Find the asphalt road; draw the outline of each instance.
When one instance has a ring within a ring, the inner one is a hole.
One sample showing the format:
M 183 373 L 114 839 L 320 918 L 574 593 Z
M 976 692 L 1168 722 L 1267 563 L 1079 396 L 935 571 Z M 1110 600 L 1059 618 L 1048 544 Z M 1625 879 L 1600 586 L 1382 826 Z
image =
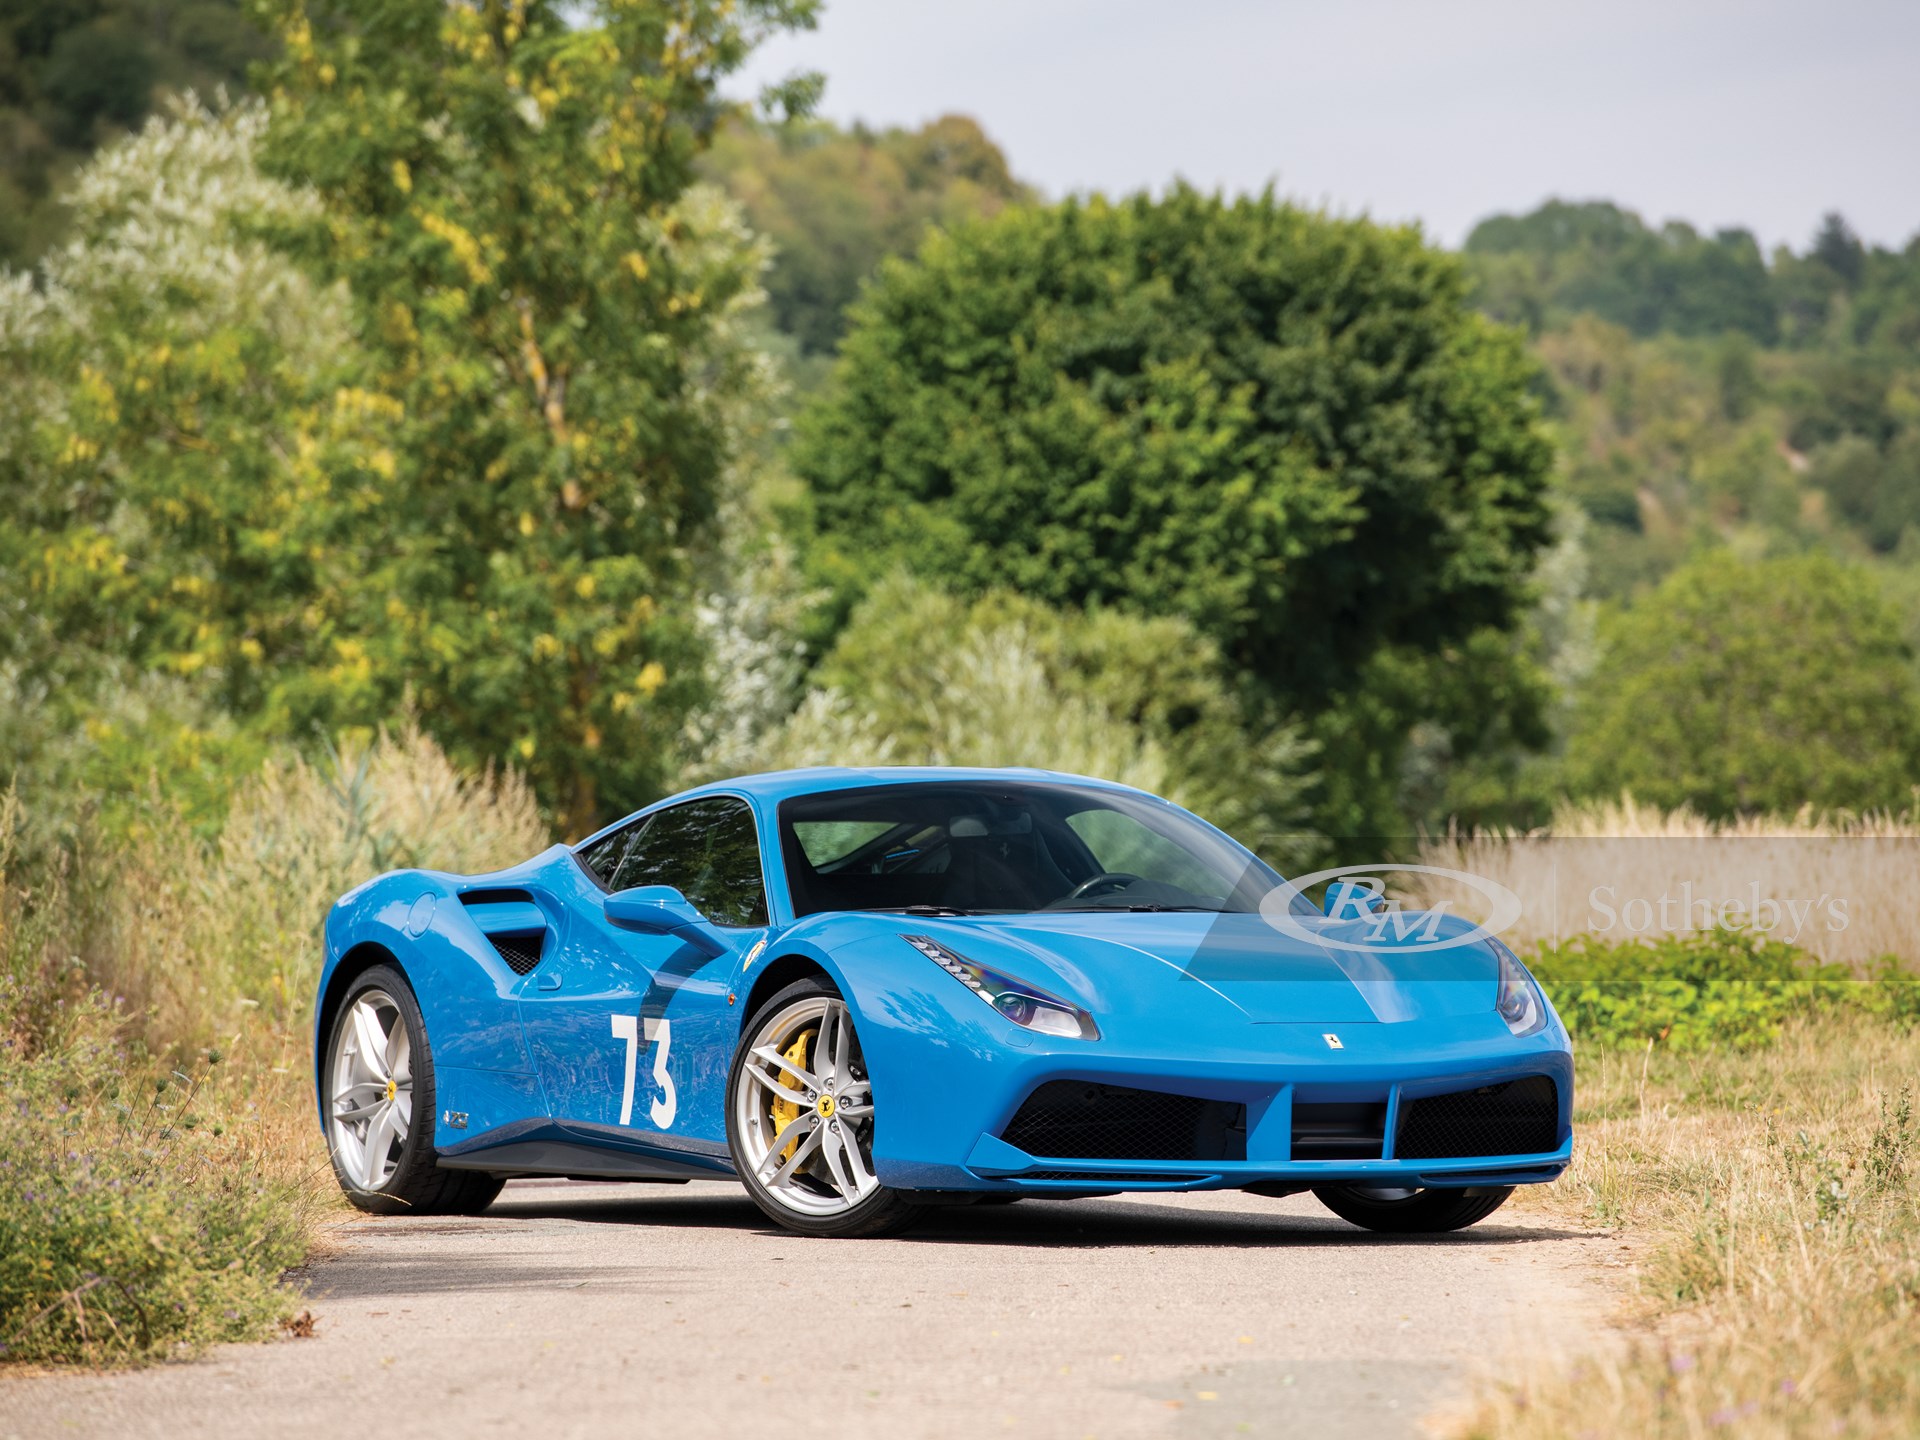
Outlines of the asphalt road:
M 734 1185 L 668 1187 L 516 1181 L 480 1219 L 359 1219 L 339 1228 L 333 1254 L 305 1275 L 318 1333 L 127 1374 L 0 1379 L 0 1437 L 511 1435 L 517 1437 L 750 1436 L 765 1440 L 1010 1436 L 1385 1436 L 1419 1433 L 1420 1418 L 1459 1398 L 1477 1371 L 1509 1372 L 1522 1356 L 1575 1352 L 1591 1343 L 1607 1303 L 1612 1244 L 1505 1211 L 1456 1236 L 1404 1241 L 1371 1236 L 1333 1218 L 1308 1197 L 1271 1200 L 1233 1192 L 954 1209 L 898 1240 L 814 1241 L 771 1229 Z

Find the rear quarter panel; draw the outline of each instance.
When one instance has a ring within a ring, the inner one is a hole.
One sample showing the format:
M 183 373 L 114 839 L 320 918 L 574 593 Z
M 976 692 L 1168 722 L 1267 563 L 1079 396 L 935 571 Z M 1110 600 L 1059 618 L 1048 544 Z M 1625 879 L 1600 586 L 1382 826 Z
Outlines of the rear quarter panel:
M 443 1125 L 447 1110 L 469 1112 L 472 1131 L 545 1112 L 518 1017 L 517 978 L 467 913 L 458 892 L 482 879 L 489 885 L 511 886 L 529 866 L 487 877 L 465 877 L 420 870 L 392 871 L 349 892 L 332 908 L 325 925 L 325 951 L 314 1029 L 317 1092 L 323 1089 L 327 1044 L 333 1013 L 352 978 L 373 963 L 391 962 L 403 973 L 420 1008 L 432 1046 L 436 1080 L 436 1125 L 442 1145 L 464 1137 Z M 546 915 L 556 932 L 567 918 L 555 909 Z

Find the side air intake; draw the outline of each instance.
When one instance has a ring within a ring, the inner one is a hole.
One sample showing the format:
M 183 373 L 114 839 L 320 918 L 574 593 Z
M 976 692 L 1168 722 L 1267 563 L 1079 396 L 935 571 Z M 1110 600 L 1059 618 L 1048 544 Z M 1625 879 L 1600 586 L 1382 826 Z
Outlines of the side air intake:
M 546 944 L 548 927 L 546 914 L 528 891 L 520 889 L 495 888 L 466 891 L 459 897 L 468 917 L 481 931 L 513 972 L 524 977 L 541 962 Z
M 544 946 L 545 934 L 515 935 L 491 934 L 487 937 L 514 974 L 523 976 L 529 973 L 540 963 Z

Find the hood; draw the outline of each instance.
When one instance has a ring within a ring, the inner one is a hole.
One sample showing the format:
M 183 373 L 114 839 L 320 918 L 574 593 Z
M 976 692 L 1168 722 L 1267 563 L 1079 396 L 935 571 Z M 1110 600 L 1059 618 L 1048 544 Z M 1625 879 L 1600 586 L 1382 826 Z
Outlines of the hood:
M 1401 936 L 1373 936 L 1367 922 L 1293 916 L 1285 930 L 1258 914 L 1093 912 L 904 920 L 901 928 L 929 934 L 957 952 L 1082 1004 L 1095 1015 L 1201 1010 L 1258 1023 L 1382 1023 L 1493 1010 L 1499 964 L 1484 944 L 1472 939 L 1437 951 L 1416 948 L 1430 937 L 1457 938 L 1472 928 L 1455 917 L 1439 917 L 1431 931 L 1421 922 Z

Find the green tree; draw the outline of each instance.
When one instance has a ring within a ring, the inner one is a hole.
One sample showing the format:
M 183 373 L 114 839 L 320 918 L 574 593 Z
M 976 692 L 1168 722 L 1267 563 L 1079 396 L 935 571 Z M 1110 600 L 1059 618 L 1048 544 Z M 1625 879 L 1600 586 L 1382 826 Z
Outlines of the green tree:
M 265 0 L 284 54 L 262 77 L 274 115 L 266 154 L 274 171 L 314 187 L 326 216 L 303 237 L 324 276 L 345 280 L 370 364 L 366 388 L 389 444 L 380 544 L 370 551 L 338 666 L 284 697 L 290 713 L 337 721 L 392 713 L 409 690 L 434 735 L 464 764 L 510 755 L 570 830 L 654 792 L 701 675 L 699 636 L 687 601 L 711 532 L 733 445 L 731 406 L 757 376 L 758 354 L 739 340 L 738 313 L 756 299 L 762 254 L 720 197 L 694 187 L 696 159 L 725 110 L 715 88 L 767 30 L 810 20 L 811 0 L 492 0 L 450 7 L 439 0 Z
M 1824 489 L 1841 516 L 1860 528 L 1868 542 L 1879 551 L 1893 551 L 1910 530 L 1920 530 L 1920 428 L 1915 428 L 1884 452 L 1865 437 L 1850 433 L 1815 455 L 1811 479 Z
M 847 598 L 893 563 L 972 593 L 1003 586 L 1055 605 L 1182 617 L 1208 638 L 1265 703 L 1319 724 L 1359 689 L 1373 657 L 1392 646 L 1433 655 L 1485 628 L 1511 626 L 1549 528 L 1545 489 L 1552 455 L 1527 392 L 1533 373 L 1515 335 L 1466 309 L 1461 267 L 1407 231 L 1324 217 L 1264 198 L 1228 202 L 1179 188 L 1165 198 L 1019 209 L 927 237 L 914 263 L 889 262 L 856 307 L 831 393 L 803 416 L 794 465 L 812 487 L 815 567 Z M 1375 734 L 1393 752 L 1422 713 L 1417 695 Z M 1402 821 L 1376 814 L 1339 822 L 1387 832 Z
M 1906 805 L 1920 771 L 1920 691 L 1899 623 L 1870 573 L 1817 554 L 1748 564 L 1722 551 L 1687 564 L 1638 603 L 1611 611 L 1601 624 L 1601 659 L 1584 689 L 1565 758 L 1568 787 L 1576 795 L 1615 795 L 1623 790 L 1662 806 L 1691 805 L 1712 816 L 1795 810 L 1804 805 L 1858 809 Z
M 916 129 L 844 130 L 822 120 L 774 127 L 741 121 L 723 130 L 706 165 L 743 204 L 752 226 L 775 242 L 776 258 L 767 278 L 769 308 L 776 324 L 810 354 L 830 353 L 844 329 L 846 308 L 884 256 L 912 252 L 928 225 L 949 225 L 1031 199 L 1031 192 L 1011 175 L 1004 154 L 970 117 L 949 114 Z

